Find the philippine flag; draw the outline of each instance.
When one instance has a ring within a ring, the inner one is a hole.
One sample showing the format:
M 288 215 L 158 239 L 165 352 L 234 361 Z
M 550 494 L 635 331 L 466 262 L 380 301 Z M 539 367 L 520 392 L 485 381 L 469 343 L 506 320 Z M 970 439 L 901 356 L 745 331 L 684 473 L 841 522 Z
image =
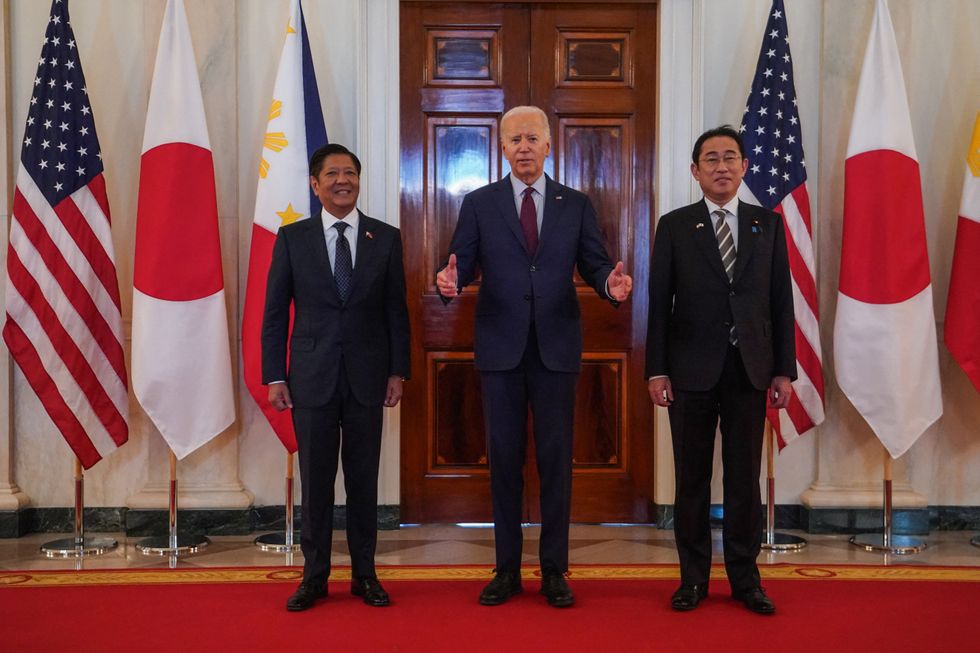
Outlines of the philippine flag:
M 132 379 L 136 397 L 178 458 L 183 458 L 227 428 L 235 418 L 228 325 L 222 271 L 213 163 L 195 58 L 182 0 L 168 0 L 157 52 L 142 149 L 135 253 L 132 334 Z

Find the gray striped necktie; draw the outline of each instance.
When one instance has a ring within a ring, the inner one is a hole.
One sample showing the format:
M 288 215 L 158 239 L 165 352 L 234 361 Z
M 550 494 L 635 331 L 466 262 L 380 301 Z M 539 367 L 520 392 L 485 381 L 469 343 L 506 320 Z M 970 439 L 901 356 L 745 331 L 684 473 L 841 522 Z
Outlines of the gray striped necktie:
M 727 212 L 723 209 L 719 209 L 711 213 L 718 218 L 715 231 L 722 263 L 730 282 L 733 277 L 734 266 L 736 258 L 736 250 L 733 235 L 726 219 Z M 730 328 L 729 340 L 732 345 L 737 346 L 738 341 L 736 336 L 734 322 Z

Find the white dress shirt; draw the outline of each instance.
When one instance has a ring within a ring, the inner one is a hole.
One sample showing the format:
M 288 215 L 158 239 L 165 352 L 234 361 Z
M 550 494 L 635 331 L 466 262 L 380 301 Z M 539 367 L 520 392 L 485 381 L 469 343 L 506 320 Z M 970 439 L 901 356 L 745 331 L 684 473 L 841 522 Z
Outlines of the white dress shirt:
M 334 226 L 339 220 L 350 226 L 345 230 L 344 235 L 350 247 L 353 268 L 356 264 L 356 246 L 359 223 L 359 213 L 355 208 L 342 218 L 333 215 L 325 209 L 321 209 L 322 220 L 331 270 L 335 272 L 335 260 L 336 244 L 339 233 Z

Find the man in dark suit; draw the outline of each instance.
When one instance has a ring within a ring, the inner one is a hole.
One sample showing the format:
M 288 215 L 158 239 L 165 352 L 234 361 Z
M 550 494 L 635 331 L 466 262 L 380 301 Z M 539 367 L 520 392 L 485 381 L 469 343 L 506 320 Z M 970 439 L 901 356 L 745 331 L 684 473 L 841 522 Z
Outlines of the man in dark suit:
M 310 161 L 310 185 L 324 206 L 320 215 L 282 227 L 277 236 L 269 272 L 262 336 L 263 381 L 269 385 L 269 402 L 279 410 L 292 408 L 302 482 L 302 517 L 301 546 L 305 559 L 303 582 L 287 602 L 288 611 L 306 610 L 326 594 L 330 565 L 335 479 L 339 453 L 342 461 L 347 499 L 347 536 L 353 573 L 351 591 L 372 606 L 388 606 L 389 598 L 375 576 L 374 557 L 377 535 L 377 485 L 382 429 L 382 408 L 397 405 L 410 370 L 409 323 L 399 230 L 356 210 L 361 164 L 355 155 L 341 145 L 329 144 L 316 151 Z M 291 306 L 294 314 L 291 337 L 289 333 Z
M 543 175 L 543 165 L 551 146 L 547 116 L 537 106 L 510 109 L 501 120 L 502 150 L 511 167 L 510 176 L 469 193 L 463 200 L 447 263 L 437 274 L 437 287 L 445 302 L 452 299 L 482 271 L 475 321 L 475 363 L 480 375 L 489 454 L 496 549 L 496 576 L 479 595 L 482 605 L 499 605 L 522 590 L 520 571 L 522 552 L 521 515 L 528 407 L 532 412 L 538 471 L 541 482 L 541 511 L 540 562 L 543 578 L 541 591 L 553 607 L 570 607 L 575 599 L 563 575 L 567 573 L 575 393 L 582 348 L 579 306 L 573 279 L 573 268 L 599 295 L 615 303 L 626 300 L 633 281 L 608 259 L 591 201 L 583 194 Z
M 734 129 L 726 126 L 707 131 L 695 142 L 690 170 L 704 192 L 704 200 L 664 215 L 658 223 L 652 257 L 646 367 L 649 393 L 654 404 L 668 407 L 676 474 L 674 528 L 681 569 L 681 585 L 671 599 L 675 610 L 693 610 L 706 595 L 712 552 L 709 514 L 714 436 L 720 420 L 724 474 L 723 540 L 726 569 L 733 596 L 755 612 L 771 615 L 775 607 L 762 589 L 756 559 L 761 547 L 763 524 L 759 483 L 766 398 L 775 409 L 787 406 L 796 372 L 792 295 L 784 229 L 779 214 L 737 200 L 737 190 L 748 165 L 741 139 Z

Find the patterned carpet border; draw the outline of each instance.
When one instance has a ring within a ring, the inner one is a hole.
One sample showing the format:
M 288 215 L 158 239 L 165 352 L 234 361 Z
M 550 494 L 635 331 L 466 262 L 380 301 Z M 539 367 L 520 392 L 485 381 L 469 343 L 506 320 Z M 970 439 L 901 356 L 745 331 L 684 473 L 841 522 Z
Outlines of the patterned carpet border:
M 230 567 L 225 568 L 135 569 L 101 570 L 37 570 L 0 572 L 0 591 L 6 588 L 127 585 L 256 583 L 297 583 L 302 577 L 301 567 Z M 924 566 L 814 565 L 775 564 L 759 566 L 764 580 L 929 581 L 980 583 L 980 567 Z M 379 578 L 385 581 L 487 581 L 492 571 L 486 566 L 462 565 L 458 566 L 390 566 L 378 568 Z M 679 580 L 679 571 L 677 565 L 573 565 L 568 575 L 571 580 Z M 350 580 L 350 567 L 334 568 L 332 580 Z M 724 578 L 724 568 L 718 564 L 712 571 L 714 578 Z M 539 572 L 527 570 L 524 577 L 536 577 Z

